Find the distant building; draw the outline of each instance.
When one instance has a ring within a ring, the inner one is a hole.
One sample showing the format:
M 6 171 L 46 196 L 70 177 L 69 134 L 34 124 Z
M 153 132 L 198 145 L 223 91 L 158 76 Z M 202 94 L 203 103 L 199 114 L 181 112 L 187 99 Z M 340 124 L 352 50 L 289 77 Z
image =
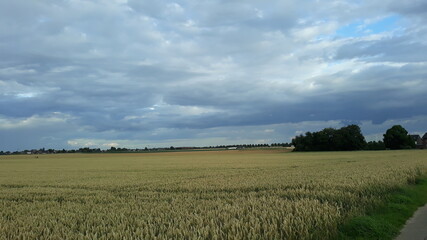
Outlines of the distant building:
M 231 150 L 236 150 L 238 148 L 236 147 L 229 147 L 226 149 Z
M 422 138 L 423 149 L 427 149 L 427 133 L 425 133 Z
M 410 136 L 413 140 L 415 144 L 416 148 L 420 149 L 424 148 L 423 139 L 419 136 L 421 135 L 410 135 Z
M 416 134 L 414 135 L 410 135 L 410 136 L 413 140 L 415 143 L 417 149 L 427 149 L 427 133 L 426 133 L 422 136 L 424 137 L 419 137 L 421 136 Z

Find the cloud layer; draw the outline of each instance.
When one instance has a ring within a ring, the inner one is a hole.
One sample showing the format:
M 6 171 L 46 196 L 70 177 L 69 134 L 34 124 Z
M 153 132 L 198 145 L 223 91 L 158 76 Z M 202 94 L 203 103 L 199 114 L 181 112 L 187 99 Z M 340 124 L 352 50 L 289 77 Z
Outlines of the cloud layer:
M 107 0 L 85 1 L 81 0 L 47 1 L 0 0 L 0 149 L 7 150 L 42 147 L 73 148 L 82 146 L 105 147 L 114 145 L 138 147 L 169 145 L 211 145 L 231 143 L 284 142 L 301 131 L 316 130 L 325 127 L 338 127 L 347 123 L 359 123 L 366 135 L 376 136 L 393 123 L 401 123 L 413 132 L 421 133 L 427 131 L 425 100 L 427 89 L 427 5 L 424 1 L 299 1 L 241 1 L 173 1 Z

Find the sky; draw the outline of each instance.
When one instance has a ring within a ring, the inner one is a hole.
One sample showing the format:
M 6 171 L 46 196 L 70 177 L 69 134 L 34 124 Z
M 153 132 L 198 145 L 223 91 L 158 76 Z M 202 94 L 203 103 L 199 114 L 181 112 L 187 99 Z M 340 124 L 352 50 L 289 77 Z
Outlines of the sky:
M 179 146 L 206 146 L 228 144 L 290 142 L 294 136 L 310 131 L 317 131 L 327 127 L 339 128 L 351 124 L 358 124 L 367 140 L 382 140 L 382 134 L 393 125 L 400 124 L 411 133 L 423 135 L 427 130 L 427 0 L 373 0 L 329 1 L 195 0 L 172 1 L 164 0 L 0 0 L 0 150 L 12 151 L 37 148 L 74 149 L 82 147 L 100 148 L 121 147 L 135 148 Z

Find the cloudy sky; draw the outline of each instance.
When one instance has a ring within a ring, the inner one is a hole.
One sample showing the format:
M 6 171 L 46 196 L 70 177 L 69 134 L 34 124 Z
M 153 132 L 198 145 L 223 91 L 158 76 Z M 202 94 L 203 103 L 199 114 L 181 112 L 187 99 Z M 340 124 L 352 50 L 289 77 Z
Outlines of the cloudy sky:
M 0 0 L 0 150 L 19 150 L 45 147 L 72 149 L 83 147 L 110 147 L 203 146 L 224 144 L 289 142 L 293 136 L 308 131 L 316 131 L 326 127 L 338 128 L 350 124 L 359 124 L 368 140 L 380 140 L 386 129 L 396 124 L 402 124 L 409 132 L 422 134 L 427 131 L 427 0 L 294 1 L 230 0 L 156 0 Z

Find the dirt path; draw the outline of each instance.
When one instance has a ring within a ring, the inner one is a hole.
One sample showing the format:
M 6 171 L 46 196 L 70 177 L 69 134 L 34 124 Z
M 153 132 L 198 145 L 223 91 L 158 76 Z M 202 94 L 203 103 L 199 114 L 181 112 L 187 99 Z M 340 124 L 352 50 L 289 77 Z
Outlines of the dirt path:
M 409 219 L 406 223 L 404 227 L 401 231 L 399 236 L 395 239 L 398 240 L 427 240 L 427 203 L 426 205 L 418 209 L 413 216 L 413 217 Z

